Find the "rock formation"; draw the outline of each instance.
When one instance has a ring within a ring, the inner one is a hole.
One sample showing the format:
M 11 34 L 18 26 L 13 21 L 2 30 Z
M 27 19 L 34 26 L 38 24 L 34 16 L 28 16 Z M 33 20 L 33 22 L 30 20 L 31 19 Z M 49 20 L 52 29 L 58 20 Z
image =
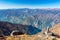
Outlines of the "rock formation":
M 60 23 L 53 26 L 55 27 L 51 28 L 50 27 L 50 31 L 54 37 L 55 36 L 56 36 L 60 38 Z

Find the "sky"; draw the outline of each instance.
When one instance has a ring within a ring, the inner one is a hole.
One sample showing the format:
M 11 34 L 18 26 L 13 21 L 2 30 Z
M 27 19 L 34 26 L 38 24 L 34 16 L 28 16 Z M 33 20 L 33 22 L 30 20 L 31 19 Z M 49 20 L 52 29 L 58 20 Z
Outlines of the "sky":
M 60 0 L 0 0 L 0 9 L 6 9 L 19 8 L 60 8 Z

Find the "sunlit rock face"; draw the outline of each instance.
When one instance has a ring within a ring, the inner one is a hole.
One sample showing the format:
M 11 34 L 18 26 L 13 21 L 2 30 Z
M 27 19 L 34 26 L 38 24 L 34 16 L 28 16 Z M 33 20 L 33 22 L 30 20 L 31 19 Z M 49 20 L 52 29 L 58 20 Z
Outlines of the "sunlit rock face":
M 21 24 L 26 25 L 31 25 L 35 27 L 40 29 L 44 29 L 45 28 L 46 30 L 47 27 L 51 27 L 55 24 L 60 23 L 59 19 L 60 21 L 60 9 L 32 9 L 24 8 L 22 9 L 8 9 L 0 10 L 0 21 L 7 21 L 8 22 Z
M 51 34 L 52 33 L 56 36 L 60 37 L 60 23 L 59 23 L 55 25 L 54 24 L 53 28 L 50 29 Z

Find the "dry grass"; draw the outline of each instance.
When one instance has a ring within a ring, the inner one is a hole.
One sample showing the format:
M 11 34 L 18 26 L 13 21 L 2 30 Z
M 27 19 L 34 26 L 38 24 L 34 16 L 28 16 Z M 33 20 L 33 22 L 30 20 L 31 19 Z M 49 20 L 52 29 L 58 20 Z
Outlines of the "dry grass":
M 40 37 L 35 36 L 23 35 L 20 35 L 16 36 L 10 36 L 5 39 L 7 40 L 41 40 Z
M 23 34 L 25 35 L 21 35 L 13 36 L 8 36 L 4 38 L 1 38 L 0 40 L 52 40 L 50 35 L 49 37 L 48 35 L 47 39 L 44 35 L 44 37 L 41 37 L 37 35 L 33 35 L 31 36 L 27 35 Z M 60 38 L 57 38 L 56 36 L 56 40 L 60 40 Z

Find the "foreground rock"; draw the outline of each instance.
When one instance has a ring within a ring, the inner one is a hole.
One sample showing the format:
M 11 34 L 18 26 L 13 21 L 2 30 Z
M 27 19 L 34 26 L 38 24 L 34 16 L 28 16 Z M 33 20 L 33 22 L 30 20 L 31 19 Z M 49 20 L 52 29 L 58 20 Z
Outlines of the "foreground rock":
M 60 23 L 56 25 L 54 25 L 54 27 L 50 29 L 50 31 L 52 34 L 52 35 L 60 38 Z
M 50 34 L 46 34 L 49 36 L 45 39 L 50 40 L 60 40 L 60 23 L 57 23 L 59 24 L 55 24 L 52 28 L 50 28 L 48 33 L 52 33 Z

